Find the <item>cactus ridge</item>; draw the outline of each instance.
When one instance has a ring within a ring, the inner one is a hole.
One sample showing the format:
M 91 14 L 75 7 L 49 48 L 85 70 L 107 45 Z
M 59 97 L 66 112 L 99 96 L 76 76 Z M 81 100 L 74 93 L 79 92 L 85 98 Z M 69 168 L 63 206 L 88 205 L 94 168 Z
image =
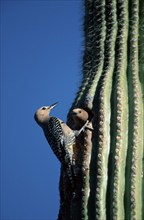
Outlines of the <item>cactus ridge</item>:
M 102 70 L 103 60 L 103 53 L 105 34 L 105 1 L 95 0 L 89 1 L 85 0 L 85 9 L 86 13 L 84 25 L 85 29 L 85 49 L 83 59 L 83 80 L 73 104 L 72 103 L 72 108 L 77 106 L 80 107 L 86 107 L 90 109 L 92 108 L 92 103 L 94 95 L 94 88 L 95 88 L 99 78 Z M 94 87 L 93 89 L 91 88 Z
M 95 35 L 93 30 L 94 22 L 94 13 L 95 15 L 94 8 L 94 1 L 89 1 L 85 0 L 85 10 L 84 25 L 85 37 L 85 41 L 84 43 L 85 49 L 83 57 L 83 75 L 81 85 L 78 90 L 76 97 L 69 111 L 67 118 L 68 118 L 67 122 L 70 126 L 73 122 L 70 116 L 70 113 L 72 109 L 77 107 L 84 108 L 85 108 L 84 103 L 84 99 L 83 101 L 85 91 L 88 84 L 89 80 L 91 76 L 92 68 L 93 64 L 92 63 L 92 53 L 94 46 L 95 39 L 94 41 Z
M 92 51 L 94 39 L 94 34 L 92 30 L 94 19 L 93 13 L 94 9 L 93 2 L 87 1 L 85 1 L 85 13 L 84 22 L 85 40 L 85 49 L 83 59 L 83 79 L 75 100 L 72 106 L 75 107 L 79 104 L 80 106 L 80 103 L 82 107 L 82 100 L 83 92 L 84 92 L 91 74 L 92 60 Z
M 104 56 L 104 50 L 105 32 L 106 28 L 105 13 L 105 2 L 104 0 L 102 1 L 95 1 L 94 3 L 96 11 L 96 14 L 94 19 L 95 21 L 93 29 L 94 29 L 95 37 L 95 45 L 93 53 L 93 70 L 90 78 L 88 84 L 88 86 L 84 95 L 85 99 L 85 105 L 90 109 L 92 109 L 92 103 L 94 98 L 95 92 L 96 86 L 97 88 L 98 81 L 102 73 L 103 64 Z
M 130 65 L 129 66 L 128 73 L 129 91 L 131 91 L 131 96 L 129 96 L 129 109 L 131 121 L 129 123 L 129 145 L 127 161 L 127 167 L 126 171 L 129 178 L 126 187 L 126 194 L 125 198 L 126 202 L 126 217 L 133 219 L 142 219 L 142 214 L 141 212 L 142 208 L 141 203 L 142 205 L 142 174 L 143 166 L 142 162 L 143 154 L 143 140 L 142 136 L 143 128 L 143 108 L 142 93 L 140 81 L 139 77 L 138 58 L 138 49 L 139 15 L 139 6 L 138 1 L 134 0 L 130 2 L 132 6 L 132 10 L 130 14 L 129 37 L 129 61 Z
M 81 99 L 83 95 L 83 91 L 84 92 L 91 74 L 92 60 L 92 51 L 94 39 L 94 34 L 92 30 L 93 24 L 93 10 L 94 12 L 93 2 L 86 1 L 85 4 L 85 17 L 84 22 L 85 40 L 85 50 L 83 58 L 83 79 L 81 85 L 77 94 L 77 96 L 74 102 L 74 106 L 77 106 L 78 103 Z
M 116 44 L 115 67 L 113 79 L 112 104 L 111 128 L 113 132 L 111 130 L 111 150 L 109 160 L 109 171 L 108 190 L 107 194 L 110 201 L 108 205 L 107 214 L 109 218 L 118 219 L 124 219 L 124 211 L 123 198 L 125 187 L 124 179 L 125 175 L 126 154 L 127 146 L 127 136 L 125 132 L 127 131 L 128 118 L 127 117 L 128 114 L 127 95 L 126 70 L 127 66 L 127 51 L 126 47 L 127 39 L 127 24 L 128 16 L 126 12 L 128 7 L 126 1 L 117 1 L 117 8 L 118 30 Z
M 110 102 L 112 82 L 113 73 L 114 67 L 114 63 L 115 45 L 114 43 L 116 39 L 116 34 L 117 30 L 116 25 L 117 24 L 116 19 L 116 8 L 115 1 L 111 0 L 107 1 L 106 2 L 106 32 L 104 60 L 104 64 L 102 74 L 98 83 L 98 94 L 96 94 L 96 97 L 98 97 L 97 103 L 99 103 L 98 135 L 97 152 L 97 167 L 96 196 L 96 218 L 101 219 L 105 219 L 106 217 L 106 208 L 105 206 L 106 202 L 107 176 L 107 171 L 108 173 L 107 167 L 110 145 L 110 114 L 111 116 L 110 107 Z

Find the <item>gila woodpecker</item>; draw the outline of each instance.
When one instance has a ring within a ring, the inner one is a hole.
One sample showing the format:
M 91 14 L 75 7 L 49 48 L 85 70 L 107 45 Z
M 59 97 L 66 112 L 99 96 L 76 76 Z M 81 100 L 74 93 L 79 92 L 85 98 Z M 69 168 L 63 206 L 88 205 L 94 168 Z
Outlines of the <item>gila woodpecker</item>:
M 86 122 L 89 118 L 89 116 L 88 112 L 83 109 L 79 108 L 76 108 L 72 110 L 71 114 L 74 122 L 78 127 L 82 127 Z
M 84 125 L 79 131 L 77 130 L 73 130 L 61 120 L 55 117 L 51 116 L 50 115 L 51 110 L 57 105 L 57 103 L 53 103 L 55 104 L 48 106 L 44 106 L 37 110 L 34 116 L 35 120 L 38 124 L 43 130 L 45 136 L 52 150 L 58 159 L 61 163 L 65 171 L 70 182 L 72 187 L 74 186 L 74 173 L 72 165 L 73 149 L 73 145 L 75 144 L 75 140 L 78 135 L 82 132 L 88 123 L 88 121 L 86 121 Z
M 93 132 L 92 124 L 92 120 L 94 115 L 93 116 L 93 112 L 88 111 L 90 112 L 88 112 L 85 110 L 81 108 L 74 108 L 71 112 L 71 114 L 70 112 L 72 118 L 75 125 L 75 128 L 78 129 L 84 126 L 87 121 L 90 123 L 86 123 L 89 125 L 85 127 Z

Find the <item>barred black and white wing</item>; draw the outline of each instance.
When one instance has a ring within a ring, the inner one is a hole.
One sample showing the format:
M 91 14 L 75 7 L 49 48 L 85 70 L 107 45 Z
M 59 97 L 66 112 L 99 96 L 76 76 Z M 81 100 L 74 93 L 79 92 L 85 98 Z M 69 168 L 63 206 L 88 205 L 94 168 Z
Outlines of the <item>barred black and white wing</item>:
M 71 137 L 67 137 L 66 134 L 67 132 L 63 130 L 63 126 L 61 126 L 61 122 L 58 118 L 54 117 L 50 117 L 47 123 L 47 124 L 43 130 L 47 140 L 51 148 L 58 159 L 61 163 L 63 167 L 66 172 L 71 184 L 74 185 L 74 175 L 72 165 L 72 156 L 70 150 L 69 151 L 70 147 L 69 138 L 71 139 Z

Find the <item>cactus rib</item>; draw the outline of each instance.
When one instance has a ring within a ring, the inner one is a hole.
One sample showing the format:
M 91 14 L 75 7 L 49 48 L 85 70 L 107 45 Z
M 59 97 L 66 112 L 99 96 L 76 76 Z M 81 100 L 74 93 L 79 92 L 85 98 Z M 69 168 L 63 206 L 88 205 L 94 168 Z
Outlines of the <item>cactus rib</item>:
M 142 168 L 143 148 L 143 140 L 142 136 L 143 130 L 143 108 L 142 93 L 141 86 L 139 78 L 138 53 L 138 38 L 139 16 L 139 5 L 137 0 L 130 1 L 131 7 L 130 17 L 129 32 L 129 66 L 128 71 L 129 93 L 129 118 L 131 119 L 129 122 L 129 136 L 128 151 L 126 175 L 129 181 L 127 182 L 126 189 L 125 203 L 126 205 L 126 217 L 132 219 L 142 219 L 142 211 L 141 213 L 142 207 L 142 172 L 143 166 Z
M 127 48 L 128 26 L 128 2 L 124 0 L 117 0 L 117 6 L 118 30 L 116 44 L 116 53 L 115 68 L 113 82 L 113 88 L 111 106 L 112 110 L 111 127 L 111 154 L 109 160 L 109 170 L 110 168 L 109 177 L 109 181 L 108 190 L 110 190 L 109 207 L 109 217 L 115 219 L 124 219 L 124 205 L 125 175 L 126 156 L 127 148 L 127 141 L 128 119 L 128 104 L 127 95 L 128 97 L 127 88 L 127 80 L 126 76 L 127 64 Z
M 110 145 L 110 118 L 111 114 L 110 107 L 110 101 L 112 84 L 112 80 L 114 68 L 115 56 L 115 45 L 117 29 L 116 14 L 116 6 L 115 1 L 111 0 L 108 0 L 105 7 L 106 11 L 106 32 L 104 60 L 103 72 L 98 83 L 98 91 L 99 95 L 97 94 L 95 95 L 99 97 L 99 106 L 98 133 L 97 158 L 97 167 L 96 200 L 96 219 L 106 219 L 106 195 L 107 183 L 108 175 L 107 177 L 108 169 L 108 160 Z M 94 109 L 97 108 L 96 106 Z

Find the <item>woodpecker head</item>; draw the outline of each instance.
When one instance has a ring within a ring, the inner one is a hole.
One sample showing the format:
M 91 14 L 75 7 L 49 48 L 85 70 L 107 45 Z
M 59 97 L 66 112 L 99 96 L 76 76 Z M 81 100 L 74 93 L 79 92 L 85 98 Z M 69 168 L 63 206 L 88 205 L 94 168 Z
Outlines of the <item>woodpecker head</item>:
M 89 117 L 89 116 L 88 112 L 83 109 L 79 108 L 74 108 L 76 109 L 73 109 L 71 113 L 73 120 L 77 126 L 81 126 L 80 127 L 84 125 L 88 119 Z
M 47 124 L 47 122 L 50 117 L 50 113 L 53 108 L 59 103 L 57 102 L 49 106 L 43 106 L 36 111 L 34 115 L 34 118 L 37 123 L 41 126 L 45 124 L 46 122 Z

